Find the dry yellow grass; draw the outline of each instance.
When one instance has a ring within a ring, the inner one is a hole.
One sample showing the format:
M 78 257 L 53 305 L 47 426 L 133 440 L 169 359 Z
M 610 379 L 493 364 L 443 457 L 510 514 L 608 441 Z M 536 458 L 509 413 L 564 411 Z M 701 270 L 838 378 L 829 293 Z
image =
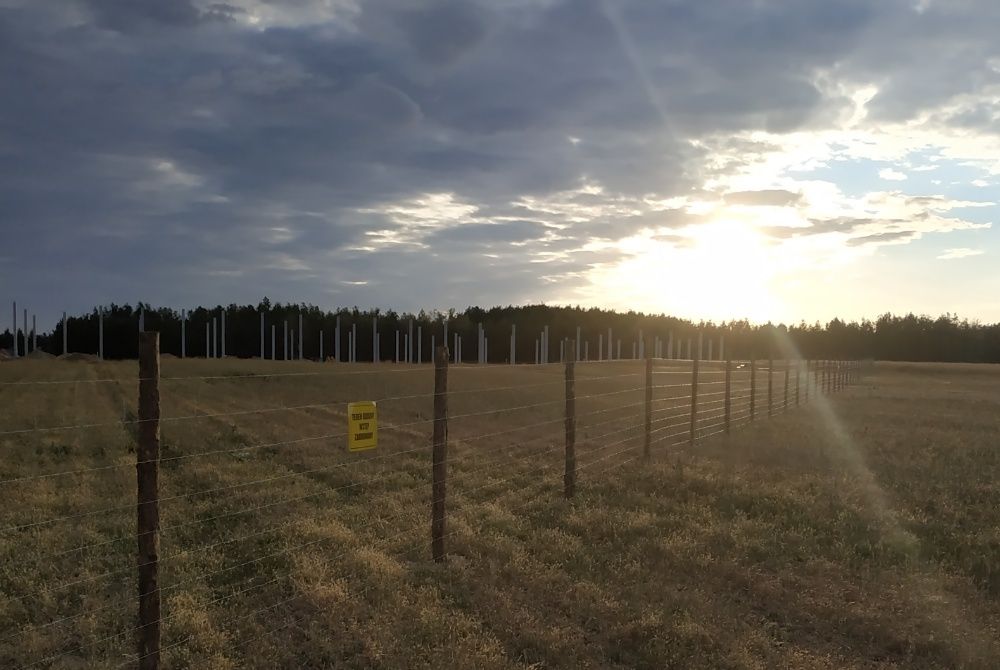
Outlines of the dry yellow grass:
M 449 561 L 440 566 L 429 561 L 431 368 L 164 359 L 163 377 L 219 377 L 163 382 L 161 487 L 165 668 L 378 667 L 992 667 L 1000 654 L 1000 454 L 997 447 L 1000 371 L 984 366 L 878 365 L 859 387 L 766 420 L 766 377 L 758 380 L 758 422 L 685 448 L 682 434 L 655 444 L 652 464 L 633 459 L 641 454 L 642 366 L 631 362 L 578 366 L 578 498 L 562 500 L 562 367 L 461 366 L 450 371 Z M 136 364 L 23 361 L 0 365 L 0 381 L 80 378 L 80 384 L 0 387 L 0 431 L 95 423 L 90 429 L 0 434 L 0 480 L 32 478 L 0 484 L 0 666 L 115 668 L 134 659 L 135 594 L 134 425 Z M 683 402 L 689 377 L 682 366 L 660 365 L 656 379 L 656 438 L 684 432 L 688 424 Z M 350 455 L 344 450 L 345 405 L 355 399 L 380 399 L 380 450 Z M 715 432 L 721 411 L 717 367 L 705 366 L 701 432 Z M 775 403 L 783 402 L 783 376 L 774 375 Z M 746 372 L 735 375 L 734 392 L 746 394 Z M 247 378 L 265 372 L 319 375 Z M 42 478 L 37 476 L 91 468 L 91 472 Z

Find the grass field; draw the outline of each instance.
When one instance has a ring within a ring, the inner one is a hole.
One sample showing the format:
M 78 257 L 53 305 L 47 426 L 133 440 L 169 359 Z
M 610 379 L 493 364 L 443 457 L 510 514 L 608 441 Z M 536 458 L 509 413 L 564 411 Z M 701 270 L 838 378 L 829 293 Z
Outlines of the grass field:
M 701 442 L 687 447 L 685 401 L 689 372 L 658 365 L 652 464 L 642 461 L 642 365 L 632 362 L 578 365 L 578 497 L 563 500 L 563 374 L 561 366 L 461 366 L 450 369 L 448 561 L 436 565 L 429 558 L 431 367 L 163 359 L 162 383 L 161 550 L 164 668 L 430 667 L 475 668 L 693 667 L 697 668 L 996 667 L 1000 646 L 1000 368 L 982 366 L 877 364 L 856 387 L 767 418 L 764 374 L 758 381 L 758 421 L 715 436 L 721 406 L 718 370 L 707 365 L 702 382 Z M 0 382 L 80 379 L 79 384 L 0 385 L 0 667 L 108 668 L 135 665 L 135 363 L 20 361 L 0 365 Z M 380 449 L 348 455 L 344 446 L 346 402 L 380 399 Z M 740 370 L 733 387 L 745 397 L 747 373 Z M 783 379 L 775 374 L 775 403 L 784 402 Z M 745 418 L 746 397 L 733 410 Z

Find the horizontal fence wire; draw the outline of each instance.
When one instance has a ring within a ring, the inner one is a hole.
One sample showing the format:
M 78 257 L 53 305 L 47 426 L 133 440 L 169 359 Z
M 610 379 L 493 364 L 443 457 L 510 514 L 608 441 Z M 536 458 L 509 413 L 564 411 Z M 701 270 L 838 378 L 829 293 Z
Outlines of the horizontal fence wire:
M 827 379 L 820 368 L 798 375 L 799 366 L 757 366 L 756 388 L 750 387 L 750 370 L 744 366 L 694 369 L 692 361 L 677 361 L 687 369 L 651 369 L 652 375 L 683 375 L 680 383 L 634 385 L 612 390 L 596 389 L 574 397 L 577 403 L 648 391 L 654 394 L 642 400 L 595 407 L 575 414 L 577 474 L 615 457 L 624 458 L 603 472 L 637 460 L 644 445 L 667 443 L 668 449 L 699 442 L 800 405 L 847 385 L 833 374 Z M 252 523 L 263 511 L 363 488 L 383 488 L 381 495 L 365 496 L 367 506 L 397 499 L 402 491 L 388 488 L 397 475 L 417 476 L 416 483 L 402 492 L 414 500 L 396 515 L 379 514 L 350 528 L 356 544 L 341 555 L 426 529 L 426 521 L 400 533 L 372 541 L 362 534 L 424 513 L 425 495 L 429 482 L 429 463 L 419 460 L 432 455 L 429 441 L 418 446 L 312 467 L 299 467 L 280 474 L 157 497 L 142 504 L 159 504 L 205 496 L 224 496 L 284 480 L 314 481 L 308 475 L 341 469 L 350 481 L 314 491 L 161 527 L 157 532 L 169 542 L 179 530 L 245 515 Z M 453 482 L 450 492 L 461 504 L 449 504 L 449 516 L 541 485 L 540 496 L 555 492 L 547 479 L 564 477 L 563 460 L 550 457 L 565 450 L 562 408 L 558 417 L 522 420 L 516 426 L 464 436 L 452 431 L 449 468 Z M 228 548 L 271 535 L 293 531 L 298 525 L 313 521 L 312 513 L 191 545 L 183 543 L 149 563 L 113 568 L 8 597 L 26 604 L 93 583 L 129 584 L 137 568 L 213 554 L 232 555 Z M 243 560 L 157 586 L 157 592 L 168 593 L 330 541 L 325 537 L 294 544 L 285 543 L 278 551 L 248 556 L 235 552 Z M 313 435 L 161 457 L 155 463 L 166 464 L 344 439 L 344 430 Z M 430 371 L 432 366 L 352 371 L 162 377 L 158 381 L 238 381 L 288 377 L 327 377 Z M 346 400 L 330 402 L 200 413 L 159 418 L 160 423 L 213 420 L 345 406 Z M 137 508 L 135 498 L 129 503 L 0 527 L 3 536 Z M 111 595 L 107 603 L 69 615 L 28 624 L 1 639 L 5 642 L 121 607 Z M 11 477 L 0 481 L 1 486 L 117 470 L 153 462 L 139 461 Z M 559 378 L 540 382 L 454 389 L 443 393 L 448 396 L 476 398 L 498 392 L 567 387 L 566 380 Z M 528 403 L 448 414 L 447 421 L 487 417 L 563 405 L 565 397 Z M 436 419 L 420 417 L 418 408 L 401 405 L 405 415 L 415 410 L 419 418 L 379 422 L 379 430 L 425 441 L 430 434 L 404 429 L 432 424 Z M 36 557 L 38 565 L 133 540 L 144 533 L 134 532 Z M 0 431 L 0 437 L 93 428 L 133 426 L 152 419 L 126 419 L 120 421 Z M 644 371 L 637 365 L 632 372 L 589 377 L 580 373 L 589 363 L 642 363 L 634 360 L 577 362 L 576 386 L 627 379 L 641 384 Z M 42 658 L 22 667 L 35 667 L 140 632 L 139 625 Z M 133 384 L 135 377 L 86 380 L 39 380 L 0 382 L 0 386 L 46 386 L 85 383 Z M 210 606 L 291 579 L 291 575 L 273 577 L 270 581 L 252 583 L 260 574 L 252 569 L 248 586 L 204 604 Z M 425 392 L 376 396 L 377 403 L 433 400 L 440 394 Z M 501 490 L 485 501 L 474 495 L 526 477 L 533 479 L 525 488 Z M 451 365 L 448 370 L 534 370 L 534 366 Z M 303 594 L 296 594 L 290 599 L 223 622 L 223 626 L 268 612 Z M 402 461 L 406 465 L 373 472 L 374 464 L 387 465 Z M 477 448 L 474 444 L 497 438 L 503 444 Z M 346 420 L 346 414 L 340 412 L 313 418 Z M 188 638 L 160 647 L 163 652 L 185 643 Z M 520 495 L 517 508 L 534 500 Z M 281 630 L 300 621 L 295 618 L 274 630 Z M 168 622 L 176 614 L 167 614 L 154 623 Z M 447 536 L 464 530 L 453 526 Z M 692 389 L 698 389 L 697 402 L 692 398 Z M 701 390 L 724 385 L 724 390 Z M 412 548 L 427 550 L 426 543 Z M 412 509 L 417 499 L 421 510 Z

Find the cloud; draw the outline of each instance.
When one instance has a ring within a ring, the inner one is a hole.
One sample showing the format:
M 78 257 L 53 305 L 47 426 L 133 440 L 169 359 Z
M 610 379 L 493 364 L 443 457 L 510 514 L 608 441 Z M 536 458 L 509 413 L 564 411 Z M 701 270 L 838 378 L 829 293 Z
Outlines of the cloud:
M 907 175 L 891 168 L 884 168 L 879 171 L 879 177 L 884 180 L 895 181 L 903 181 L 907 179 Z
M 982 249 L 960 248 L 953 248 L 951 249 L 945 249 L 943 253 L 936 257 L 940 260 L 952 260 L 965 258 L 984 254 L 986 252 Z
M 885 180 L 931 161 L 943 175 L 956 160 L 1000 173 L 1000 139 L 995 132 L 999 49 L 989 27 L 1000 12 L 988 1 L 926 4 L 921 15 L 907 2 L 776 3 L 735 0 L 677 3 L 577 1 L 337 0 L 133 0 L 8 0 L 0 11 L 0 84 L 5 102 L 0 128 L 0 237 L 18 240 L 21 252 L 0 271 L 0 282 L 13 286 L 33 268 L 53 269 L 24 290 L 35 301 L 83 308 L 94 301 L 161 295 L 164 302 L 255 297 L 265 285 L 295 300 L 368 302 L 407 308 L 494 299 L 503 302 L 568 295 L 598 267 L 629 255 L 618 242 L 638 237 L 678 241 L 677 231 L 725 217 L 759 227 L 778 241 L 834 236 L 842 247 L 865 247 L 983 225 L 955 215 L 955 201 L 909 201 L 874 184 L 848 198 L 835 184 L 808 175 L 845 158 L 881 161 Z M 435 281 L 406 279 L 438 268 Z
M 802 198 L 801 193 L 794 192 L 778 189 L 769 189 L 757 191 L 744 191 L 728 193 L 724 196 L 726 203 L 733 205 L 762 206 L 780 207 L 794 205 Z

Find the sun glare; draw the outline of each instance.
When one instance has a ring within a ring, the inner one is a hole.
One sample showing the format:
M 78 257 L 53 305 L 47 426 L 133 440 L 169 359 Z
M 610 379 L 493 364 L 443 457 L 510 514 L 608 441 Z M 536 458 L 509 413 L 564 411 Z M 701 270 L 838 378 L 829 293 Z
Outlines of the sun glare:
M 622 248 L 630 258 L 612 267 L 594 272 L 594 287 L 604 298 L 653 312 L 667 311 L 690 318 L 720 321 L 741 318 L 763 321 L 773 318 L 778 310 L 777 300 L 771 289 L 778 267 L 775 249 L 755 227 L 749 224 L 730 221 L 717 221 L 674 230 L 664 235 L 646 233 L 623 241 Z

